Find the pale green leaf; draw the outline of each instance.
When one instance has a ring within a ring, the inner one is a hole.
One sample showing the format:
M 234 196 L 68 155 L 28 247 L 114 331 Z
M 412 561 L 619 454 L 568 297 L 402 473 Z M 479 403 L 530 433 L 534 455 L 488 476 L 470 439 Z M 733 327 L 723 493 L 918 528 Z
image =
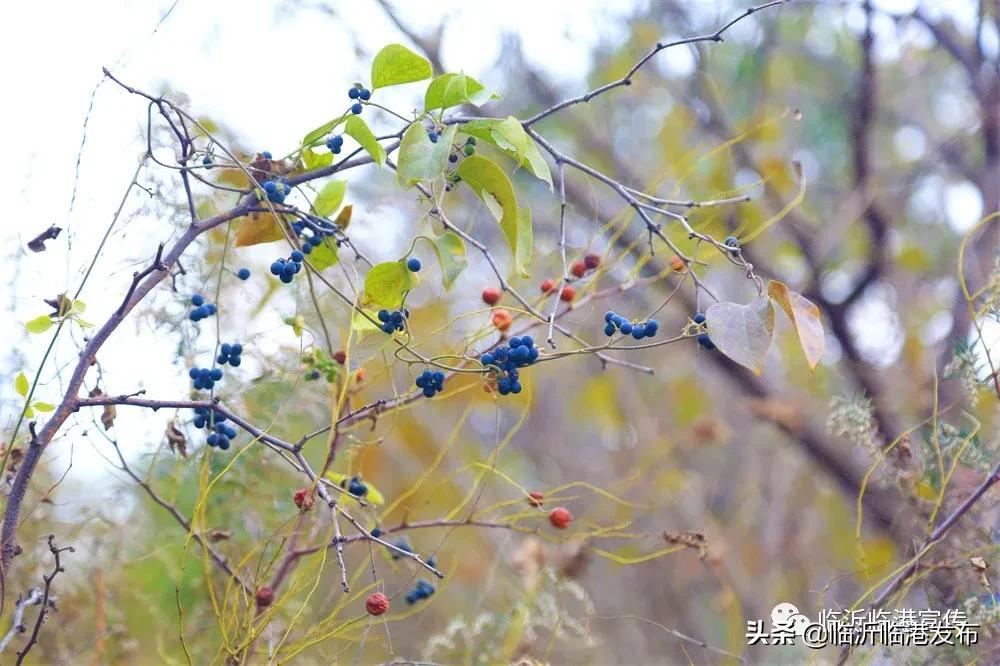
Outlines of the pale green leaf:
M 432 76 L 432 66 L 428 60 L 399 44 L 390 44 L 378 52 L 372 62 L 371 71 L 371 80 L 372 90 L 426 79 Z
M 53 324 L 52 318 L 48 315 L 42 315 L 27 322 L 25 326 L 28 332 L 35 334 L 45 333 Z
M 463 160 L 456 172 L 461 178 L 485 204 L 497 219 L 510 248 L 516 272 L 522 277 L 529 277 L 528 268 L 531 257 L 531 218 L 526 209 L 519 209 L 513 187 L 508 177 L 496 163 L 489 159 L 479 155 L 473 155 Z
M 30 387 L 29 381 L 23 371 L 16 376 L 14 383 L 14 387 L 16 391 L 20 396 L 25 397 L 28 395 Z
M 489 143 L 516 161 L 519 167 L 527 167 L 532 174 L 552 186 L 551 174 L 547 163 L 535 144 L 517 119 L 511 116 L 505 119 L 491 118 L 473 120 L 461 126 L 461 131 Z
M 55 405 L 45 402 L 40 401 L 36 401 L 32 403 L 32 407 L 37 410 L 41 412 L 50 412 L 55 409 Z
M 419 182 L 431 181 L 439 177 L 446 169 L 449 152 L 456 132 L 456 126 L 452 125 L 446 128 L 436 142 L 432 142 L 428 136 L 426 128 L 420 123 L 414 123 L 405 132 L 400 143 L 397 170 L 397 177 L 401 187 L 408 188 Z
M 324 239 L 322 243 L 318 246 L 313 247 L 312 251 L 306 256 L 306 261 L 318 271 L 321 271 L 338 263 L 339 257 L 336 243 L 328 239 Z
M 434 249 L 438 259 L 442 274 L 442 284 L 446 289 L 450 287 L 467 265 L 466 250 L 463 240 L 455 233 L 451 231 L 447 231 L 432 238 Z
M 365 149 L 379 167 L 384 165 L 386 157 L 386 152 L 377 139 L 364 120 L 358 116 L 352 115 L 346 122 L 345 133 L 353 138 Z
M 334 156 L 332 152 L 317 152 L 311 148 L 307 148 L 302 151 L 302 160 L 307 170 L 311 170 L 328 166 L 333 162 Z
M 325 184 L 315 199 L 313 205 L 316 214 L 323 217 L 329 216 L 338 209 L 343 201 L 346 191 L 347 181 L 332 180 Z
M 709 336 L 719 351 L 734 361 L 760 374 L 765 359 L 771 344 L 774 332 L 775 314 L 771 299 L 766 296 L 759 296 L 746 305 L 728 302 L 717 303 L 709 307 L 706 313 L 706 322 Z
M 419 280 L 416 274 L 409 270 L 403 261 L 390 261 L 375 265 L 365 277 L 363 305 L 394 309 L 400 307 L 406 293 L 417 285 Z
M 496 94 L 490 95 L 485 92 L 485 87 L 478 81 L 461 73 L 446 73 L 435 78 L 429 85 L 425 95 L 425 111 L 436 109 L 445 109 L 468 103 L 478 104 L 493 98 L 499 98 Z

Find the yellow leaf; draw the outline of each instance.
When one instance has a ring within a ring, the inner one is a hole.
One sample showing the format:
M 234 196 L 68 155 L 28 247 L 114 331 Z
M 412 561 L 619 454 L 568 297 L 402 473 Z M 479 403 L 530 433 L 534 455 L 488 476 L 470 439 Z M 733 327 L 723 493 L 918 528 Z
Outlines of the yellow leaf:
M 810 368 L 814 369 L 822 357 L 825 346 L 825 338 L 819 310 L 813 303 L 799 294 L 789 289 L 784 283 L 774 280 L 769 280 L 768 293 L 772 300 L 782 308 L 791 322 L 797 334 L 800 344 Z
M 285 236 L 278 222 L 278 218 L 270 213 L 251 213 L 243 218 L 235 238 L 235 247 L 241 247 L 270 242 L 283 239 Z

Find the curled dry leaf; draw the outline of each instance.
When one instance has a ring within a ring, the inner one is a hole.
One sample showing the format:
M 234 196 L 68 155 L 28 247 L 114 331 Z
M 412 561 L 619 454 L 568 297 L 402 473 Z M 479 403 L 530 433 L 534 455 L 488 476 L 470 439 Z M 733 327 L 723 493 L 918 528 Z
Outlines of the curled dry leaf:
M 165 434 L 172 451 L 179 453 L 183 458 L 187 458 L 186 438 L 183 432 L 178 429 L 174 420 L 170 420 L 167 425 Z
M 663 539 L 670 544 L 674 544 L 683 545 L 697 550 L 700 558 L 705 558 L 707 554 L 707 540 L 703 532 L 697 531 L 690 532 L 672 531 L 663 531 Z

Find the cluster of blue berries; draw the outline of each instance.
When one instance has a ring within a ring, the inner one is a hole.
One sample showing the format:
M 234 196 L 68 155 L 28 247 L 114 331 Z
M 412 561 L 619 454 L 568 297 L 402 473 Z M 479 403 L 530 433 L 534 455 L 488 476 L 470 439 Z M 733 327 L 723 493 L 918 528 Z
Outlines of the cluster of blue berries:
M 363 483 L 358 476 L 353 476 L 349 479 L 342 479 L 340 483 L 340 488 L 346 488 L 350 494 L 356 497 L 362 497 L 368 494 L 368 490 L 367 485 Z
M 351 107 L 351 112 L 355 114 L 361 114 L 363 107 L 360 101 L 366 101 L 370 99 L 371 95 L 371 91 L 357 83 L 356 85 L 349 89 L 348 94 L 349 98 L 356 101 Z
M 538 359 L 539 351 L 530 335 L 511 337 L 507 345 L 500 345 L 491 351 L 481 355 L 480 360 L 484 366 L 498 366 L 501 371 L 501 375 L 497 381 L 497 390 L 502 395 L 521 393 L 522 387 L 519 380 L 518 369 L 532 364 Z
M 278 276 L 283 283 L 291 283 L 295 274 L 301 270 L 304 257 L 303 251 L 298 250 L 293 250 L 288 259 L 279 259 L 272 263 L 270 267 L 270 271 L 273 275 Z
M 606 323 L 604 330 L 605 335 L 612 336 L 619 330 L 623 335 L 631 335 L 634 339 L 639 340 L 645 337 L 654 337 L 658 330 L 658 322 L 654 319 L 649 319 L 643 322 L 634 324 L 625 318 L 613 311 L 608 311 L 605 315 L 604 319 Z
M 223 376 L 223 371 L 219 368 L 206 368 L 192 367 L 189 371 L 189 376 L 193 381 L 193 388 L 199 390 L 211 390 L 214 386 L 215 382 L 220 381 Z
M 225 423 L 226 417 L 217 413 L 213 416 L 208 408 L 200 407 L 194 410 L 196 414 L 192 424 L 197 428 L 205 428 L 211 431 L 206 440 L 209 446 L 219 448 L 226 451 L 229 448 L 231 440 L 236 438 L 237 432 L 233 427 Z
M 406 602 L 411 605 L 415 604 L 417 601 L 426 599 L 433 595 L 436 590 L 435 586 L 424 579 L 419 579 L 415 586 L 405 597 Z
M 445 377 L 444 372 L 438 371 L 424 370 L 421 374 L 417 376 L 415 383 L 417 387 L 423 389 L 423 395 L 428 398 L 432 397 L 437 393 L 443 390 L 443 384 Z
M 405 308 L 403 309 L 390 312 L 388 309 L 381 309 L 377 314 L 377 318 L 382 323 L 380 328 L 384 333 L 391 334 L 396 331 L 403 331 L 405 327 L 405 320 L 409 317 L 409 312 Z
M 311 234 L 305 237 L 303 241 L 301 251 L 305 254 L 310 254 L 314 248 L 322 244 L 325 236 L 334 236 L 336 228 L 326 220 L 313 220 L 318 227 L 321 221 L 330 228 L 322 228 L 318 230 L 314 227 L 308 227 Z M 307 228 L 307 224 L 299 219 L 291 224 L 293 230 L 298 237 L 302 237 Z
M 220 348 L 220 352 L 217 358 L 217 362 L 221 365 L 229 364 L 234 367 L 238 367 L 241 363 L 241 356 L 243 349 L 241 343 L 223 343 Z
M 326 141 L 326 145 L 332 154 L 338 154 L 341 152 L 344 141 L 343 136 L 339 135 L 331 135 Z
M 413 546 L 405 537 L 393 543 L 396 548 L 407 553 L 416 553 Z M 390 555 L 393 560 L 397 560 L 403 557 L 397 550 L 392 550 Z M 373 536 L 377 536 L 373 530 Z
M 708 350 L 714 350 L 716 347 L 707 332 L 702 332 L 697 337 L 697 342 L 703 347 Z M 702 325 L 706 322 L 706 317 L 704 313 L 699 312 L 694 315 L 692 319 L 697 325 Z
M 199 321 L 217 313 L 217 309 L 215 304 L 205 303 L 203 296 L 199 294 L 194 294 L 191 298 L 191 303 L 194 307 L 189 314 L 190 321 Z
M 268 180 L 263 183 L 262 187 L 269 201 L 276 203 L 283 203 L 285 199 L 292 189 L 288 183 L 278 180 Z

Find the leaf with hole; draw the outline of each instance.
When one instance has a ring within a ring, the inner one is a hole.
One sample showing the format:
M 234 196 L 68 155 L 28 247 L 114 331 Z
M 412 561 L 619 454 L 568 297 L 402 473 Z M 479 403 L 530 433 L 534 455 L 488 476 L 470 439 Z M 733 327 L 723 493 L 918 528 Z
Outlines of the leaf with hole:
M 775 314 L 771 299 L 766 296 L 759 296 L 746 305 L 728 302 L 717 303 L 709 307 L 705 314 L 709 337 L 720 352 L 734 361 L 760 374 L 766 356 L 771 344 L 774 332 Z

